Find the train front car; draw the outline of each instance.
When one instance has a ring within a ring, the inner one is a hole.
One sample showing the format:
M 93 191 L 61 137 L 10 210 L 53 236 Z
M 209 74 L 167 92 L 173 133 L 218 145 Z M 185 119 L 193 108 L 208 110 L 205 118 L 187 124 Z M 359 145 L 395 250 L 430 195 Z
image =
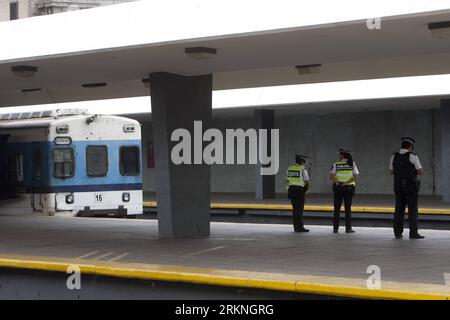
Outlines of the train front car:
M 115 215 L 131 215 L 142 214 L 143 207 L 141 161 L 141 134 L 140 125 L 137 121 L 122 117 L 105 115 L 79 115 L 65 118 L 63 117 L 52 123 L 49 129 L 48 141 L 51 161 L 48 188 L 44 194 L 43 210 L 51 214 L 65 213 L 82 216 Z M 47 206 L 45 198 L 49 198 Z

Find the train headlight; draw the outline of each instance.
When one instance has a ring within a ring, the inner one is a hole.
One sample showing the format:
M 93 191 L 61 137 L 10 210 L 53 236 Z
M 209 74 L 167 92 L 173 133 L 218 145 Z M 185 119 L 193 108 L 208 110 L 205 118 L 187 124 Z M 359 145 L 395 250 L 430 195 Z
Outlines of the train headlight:
M 70 194 L 66 195 L 66 203 L 69 204 L 73 204 L 74 202 L 74 196 L 73 194 Z
M 122 197 L 123 202 L 129 202 L 130 200 L 130 193 L 124 193 L 123 192 Z

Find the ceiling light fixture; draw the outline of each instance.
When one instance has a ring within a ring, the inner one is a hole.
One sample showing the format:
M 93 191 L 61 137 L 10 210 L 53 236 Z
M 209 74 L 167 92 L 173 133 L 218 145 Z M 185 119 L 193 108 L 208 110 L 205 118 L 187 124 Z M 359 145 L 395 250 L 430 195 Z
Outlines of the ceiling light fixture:
M 15 76 L 23 78 L 28 78 L 32 77 L 36 73 L 38 68 L 34 66 L 22 65 L 18 65 L 20 66 L 13 66 L 11 67 L 11 71 Z
M 450 21 L 444 21 L 440 22 L 428 23 L 428 29 L 430 30 L 432 37 L 439 39 L 449 39 L 450 37 Z
M 217 54 L 217 49 L 213 48 L 205 47 L 188 47 L 190 48 L 185 48 L 185 54 L 186 54 L 191 58 L 197 60 L 203 60 L 212 58 L 213 56 Z
M 150 82 L 149 78 L 145 78 L 143 79 L 142 80 L 143 85 L 144 83 L 145 88 L 150 88 Z
M 85 88 L 95 88 L 102 87 L 106 86 L 106 83 L 102 82 L 98 82 L 100 83 L 90 83 L 82 84 L 82 87 Z
M 298 74 L 302 75 L 319 73 L 321 68 L 322 64 L 312 64 L 308 65 L 299 65 L 295 66 L 296 70 L 297 70 Z
M 22 89 L 21 92 L 24 93 L 39 91 L 43 90 L 40 88 L 32 88 L 30 89 Z

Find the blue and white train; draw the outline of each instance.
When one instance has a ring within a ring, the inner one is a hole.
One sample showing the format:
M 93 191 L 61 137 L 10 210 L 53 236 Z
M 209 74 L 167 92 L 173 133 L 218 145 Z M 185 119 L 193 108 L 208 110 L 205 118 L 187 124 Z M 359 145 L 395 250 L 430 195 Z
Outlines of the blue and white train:
M 58 110 L 40 112 L 5 114 L 0 117 L 0 213 L 16 214 L 41 213 L 48 215 L 70 215 L 74 216 L 115 215 L 121 216 L 143 214 L 141 143 L 141 128 L 137 121 L 123 117 L 106 115 L 91 115 L 83 110 Z

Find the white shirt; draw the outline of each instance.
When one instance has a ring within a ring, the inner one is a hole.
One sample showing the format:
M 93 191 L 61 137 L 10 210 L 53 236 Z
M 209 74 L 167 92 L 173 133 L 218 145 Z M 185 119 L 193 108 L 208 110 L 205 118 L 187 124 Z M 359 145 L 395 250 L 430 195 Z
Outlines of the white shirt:
M 353 174 L 354 176 L 359 175 L 359 171 L 355 162 L 353 162 Z M 334 163 L 330 171 L 331 174 L 336 174 L 336 163 Z M 344 160 L 340 160 L 343 161 L 348 161 L 348 159 L 342 159 Z
M 307 182 L 309 181 L 309 177 L 308 172 L 305 168 L 303 171 L 302 169 L 302 173 L 303 179 L 306 183 Z
M 422 169 L 422 166 L 418 157 L 418 156 L 412 153 L 410 153 L 409 160 L 415 167 L 416 170 L 418 170 Z M 393 163 L 394 155 L 396 154 L 393 154 L 390 159 L 390 164 L 389 166 L 390 170 L 393 170 Z M 401 148 L 399 151 L 400 154 L 404 154 L 411 151 L 409 151 L 409 150 Z

